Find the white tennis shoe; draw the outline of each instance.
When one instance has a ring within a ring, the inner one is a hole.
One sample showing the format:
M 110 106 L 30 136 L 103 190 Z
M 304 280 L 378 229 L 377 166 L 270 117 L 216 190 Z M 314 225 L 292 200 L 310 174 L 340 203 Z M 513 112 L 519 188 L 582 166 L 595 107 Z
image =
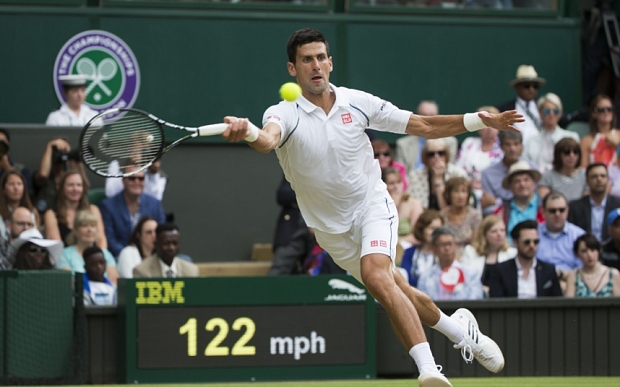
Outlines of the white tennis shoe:
M 439 370 L 438 368 L 432 369 L 423 370 L 418 378 L 419 387 L 452 387 L 452 385 L 444 375 L 440 371 L 442 366 L 438 366 Z
M 491 372 L 496 373 L 500 372 L 503 368 L 505 363 L 502 352 L 498 345 L 490 338 L 480 332 L 477 321 L 471 312 L 463 308 L 459 308 L 455 313 L 450 316 L 457 321 L 464 327 L 465 332 L 463 340 L 459 343 L 454 345 L 454 349 L 461 349 L 461 353 L 464 359 L 468 363 L 472 363 L 474 356 L 481 365 Z

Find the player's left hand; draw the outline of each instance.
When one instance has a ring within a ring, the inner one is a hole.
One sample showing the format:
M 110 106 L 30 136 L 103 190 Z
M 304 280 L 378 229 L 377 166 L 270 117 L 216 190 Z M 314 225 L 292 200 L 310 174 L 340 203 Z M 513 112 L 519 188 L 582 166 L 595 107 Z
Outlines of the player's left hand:
M 232 116 L 226 116 L 224 119 L 224 123 L 228 124 L 227 129 L 222 133 L 222 137 L 226 139 L 230 142 L 238 142 L 244 140 L 249 134 L 249 120 L 246 118 L 240 118 Z
M 523 122 L 525 121 L 522 115 L 518 114 L 516 110 L 510 110 L 498 114 L 494 113 L 482 112 L 478 112 L 478 115 L 484 123 L 489 127 L 495 128 L 499 130 L 508 130 L 518 132 L 520 131 L 517 128 L 513 126 L 513 124 Z

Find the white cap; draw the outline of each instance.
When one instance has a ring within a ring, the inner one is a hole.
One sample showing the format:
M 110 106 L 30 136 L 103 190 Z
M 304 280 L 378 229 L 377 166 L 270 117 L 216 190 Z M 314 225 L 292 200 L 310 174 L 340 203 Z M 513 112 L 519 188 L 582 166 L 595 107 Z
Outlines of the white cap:
M 55 265 L 62 253 L 64 245 L 61 241 L 44 239 L 40 232 L 35 227 L 22 232 L 17 239 L 13 240 L 11 243 L 14 249 L 14 254 L 16 254 L 20 247 L 26 243 L 29 242 L 48 249 L 51 263 Z
M 69 74 L 71 75 L 67 75 L 59 76 L 58 79 L 63 85 L 64 86 L 74 87 L 81 86 L 85 86 L 87 82 L 88 78 L 88 76 L 79 74 Z

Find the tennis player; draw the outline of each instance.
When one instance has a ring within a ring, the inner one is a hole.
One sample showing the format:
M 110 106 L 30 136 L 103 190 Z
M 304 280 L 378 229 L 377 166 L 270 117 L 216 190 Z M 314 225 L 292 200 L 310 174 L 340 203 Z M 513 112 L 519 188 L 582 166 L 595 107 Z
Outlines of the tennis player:
M 505 364 L 502 352 L 493 340 L 480 333 L 474 316 L 467 309 L 459 309 L 450 317 L 441 312 L 427 295 L 410 286 L 394 267 L 398 220 L 396 207 L 381 179 L 379 166 L 364 130 L 368 128 L 431 138 L 440 138 L 489 127 L 516 131 L 513 124 L 524 120 L 514 110 L 495 115 L 485 112 L 446 116 L 418 116 L 396 107 L 389 102 L 361 91 L 339 87 L 328 82 L 333 66 L 328 44 L 322 32 L 307 28 L 294 32 L 287 44 L 288 70 L 302 89 L 302 95 L 294 102 L 282 102 L 267 109 L 263 118 L 263 131 L 259 129 L 246 119 L 229 116 L 224 119 L 228 126 L 222 136 L 232 143 L 251 137 L 250 146 L 263 154 L 275 150 L 284 173 L 296 193 L 299 206 L 307 225 L 314 228 L 317 242 L 333 257 L 334 261 L 366 286 L 370 294 L 385 307 L 397 337 L 408 350 L 419 370 L 419 385 L 423 387 L 452 386 L 436 365 L 421 324 L 426 324 L 446 335 L 468 363 L 475 357 L 490 372 L 500 372 Z

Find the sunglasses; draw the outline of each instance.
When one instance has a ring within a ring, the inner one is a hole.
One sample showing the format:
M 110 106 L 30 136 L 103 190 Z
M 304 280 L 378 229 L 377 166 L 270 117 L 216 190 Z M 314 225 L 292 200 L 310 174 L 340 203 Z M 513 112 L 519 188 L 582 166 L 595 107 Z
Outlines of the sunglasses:
M 440 151 L 428 151 L 426 154 L 428 158 L 432 158 L 436 155 L 442 156 L 442 157 L 446 155 L 446 152 L 442 150 Z
M 521 87 L 526 89 L 533 88 L 537 90 L 539 89 L 539 84 L 535 83 L 521 83 L 520 86 Z
M 380 156 L 389 157 L 391 156 L 391 153 L 389 152 L 377 152 L 375 153 L 374 154 L 374 158 L 379 158 Z
M 566 210 L 565 206 L 564 208 L 550 208 L 546 210 L 552 214 L 555 214 L 559 212 L 561 214 L 565 212 Z
M 42 253 L 44 254 L 48 252 L 47 248 L 38 246 L 36 245 L 31 245 L 28 247 L 28 251 L 31 253 Z
M 557 116 L 558 115 L 560 114 L 560 110 L 556 108 L 557 109 L 555 109 L 546 108 L 542 110 L 543 115 L 550 115 L 552 113 Z
M 567 156 L 571 154 L 579 155 L 580 154 L 580 150 L 578 149 L 566 149 L 562 151 L 562 155 L 563 154 Z
M 602 107 L 596 107 L 596 111 L 599 113 L 607 112 L 611 112 L 613 111 L 613 107 L 609 106 L 604 106 Z
M 131 181 L 136 181 L 136 180 L 140 181 L 144 181 L 145 179 L 145 177 L 143 176 L 139 177 L 141 176 L 130 176 L 125 178 Z
M 529 245 L 533 242 L 536 245 L 538 245 L 540 241 L 540 239 L 525 239 L 520 242 L 524 243 L 525 245 Z

